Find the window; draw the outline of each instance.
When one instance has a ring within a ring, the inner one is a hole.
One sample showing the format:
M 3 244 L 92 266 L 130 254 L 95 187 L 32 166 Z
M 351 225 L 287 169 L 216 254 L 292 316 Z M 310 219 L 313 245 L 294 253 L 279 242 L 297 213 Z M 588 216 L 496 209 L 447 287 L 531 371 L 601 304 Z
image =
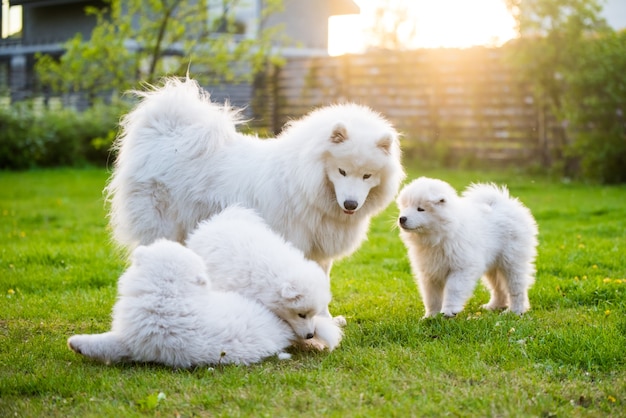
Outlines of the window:
M 2 19 L 0 23 L 1 33 L 1 39 L 16 39 L 21 38 L 22 28 L 22 6 L 11 6 L 8 0 L 2 0 L 2 11 L 1 15 Z

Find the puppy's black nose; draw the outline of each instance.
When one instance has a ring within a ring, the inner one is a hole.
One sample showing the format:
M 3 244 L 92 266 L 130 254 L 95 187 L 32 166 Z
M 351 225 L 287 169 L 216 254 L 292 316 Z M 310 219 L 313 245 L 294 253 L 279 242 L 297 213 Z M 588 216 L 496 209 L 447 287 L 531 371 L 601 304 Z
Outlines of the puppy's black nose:
M 313 333 L 309 333 L 306 335 L 306 339 L 311 339 L 315 336 L 314 335 Z
M 406 223 L 407 219 L 407 217 L 405 216 L 401 216 L 399 219 L 399 221 L 400 225 L 404 225 Z
M 347 210 L 355 210 L 358 206 L 358 202 L 357 202 L 353 200 L 347 200 L 345 201 L 344 202 L 344 208 Z

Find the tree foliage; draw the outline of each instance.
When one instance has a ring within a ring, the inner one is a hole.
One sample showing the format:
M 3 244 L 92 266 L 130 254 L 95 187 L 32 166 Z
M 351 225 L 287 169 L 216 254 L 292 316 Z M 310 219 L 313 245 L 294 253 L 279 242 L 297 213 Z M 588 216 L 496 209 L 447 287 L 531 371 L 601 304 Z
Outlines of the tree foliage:
M 262 69 L 269 59 L 276 60 L 272 53 L 272 40 L 276 41 L 280 27 L 263 28 L 263 23 L 266 17 L 282 8 L 282 0 L 264 0 L 264 7 L 256 36 L 251 38 L 242 34 L 242 24 L 236 20 L 236 10 L 241 0 L 131 0 L 127 1 L 109 0 L 105 9 L 87 8 L 85 13 L 97 16 L 97 24 L 93 30 L 90 39 L 86 40 L 79 34 L 65 43 L 65 52 L 59 59 L 46 55 L 39 55 L 36 67 L 41 82 L 59 92 L 85 92 L 92 97 L 108 91 L 123 91 L 136 86 L 139 81 L 153 83 L 159 78 L 167 74 L 183 75 L 190 67 L 194 77 L 205 83 L 250 81 L 255 74 Z
M 410 41 L 415 36 L 417 27 L 414 16 L 411 14 L 408 2 L 395 0 L 380 0 L 374 10 L 371 25 L 366 33 L 369 48 L 388 50 L 402 50 L 409 49 L 411 44 Z
M 615 33 L 600 15 L 602 8 L 602 0 L 506 0 L 517 22 L 519 37 L 511 46 L 513 62 L 524 81 L 532 87 L 536 103 L 541 111 L 556 119 L 551 131 L 562 139 L 553 149 L 544 148 L 544 163 L 561 163 L 565 169 L 565 174 L 573 175 L 577 165 L 569 162 L 582 162 L 582 174 L 607 182 L 626 180 L 622 170 L 616 169 L 624 163 L 626 148 L 622 112 L 626 103 L 626 98 L 623 75 L 626 71 L 624 35 Z M 547 126 L 539 126 L 544 135 L 548 130 Z M 548 121 L 544 119 L 541 123 L 548 125 Z
M 626 78 L 626 30 L 618 33 L 613 32 L 600 37 L 587 40 L 582 46 L 576 71 L 568 72 L 564 80 L 568 88 L 564 112 L 574 132 L 575 139 L 569 152 L 581 159 L 583 174 L 587 177 L 594 178 L 606 183 L 626 183 Z
M 563 74 L 577 65 L 578 52 L 585 38 L 591 34 L 610 31 L 600 12 L 602 8 L 598 0 L 507 0 L 509 8 L 516 19 L 518 32 L 520 37 L 515 48 L 515 53 L 524 77 L 532 83 L 537 97 L 548 104 L 558 115 L 561 111 L 564 89 Z

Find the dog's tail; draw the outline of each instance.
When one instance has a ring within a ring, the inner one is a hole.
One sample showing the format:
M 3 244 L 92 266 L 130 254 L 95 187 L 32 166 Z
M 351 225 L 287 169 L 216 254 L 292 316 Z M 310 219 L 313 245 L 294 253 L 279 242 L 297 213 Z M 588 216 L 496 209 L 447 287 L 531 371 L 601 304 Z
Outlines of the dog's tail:
M 530 210 L 517 198 L 510 195 L 507 186 L 498 186 L 494 184 L 473 184 L 463 192 L 463 197 L 475 203 L 484 205 L 488 208 L 489 212 L 505 213 L 507 219 L 515 219 L 515 227 L 522 229 L 521 235 L 529 234 L 533 246 L 537 246 L 536 237 L 538 233 L 538 227 L 534 218 Z
M 241 111 L 233 108 L 227 103 L 223 105 L 211 102 L 209 93 L 200 86 L 198 82 L 188 78 L 166 78 L 162 87 L 151 86 L 145 91 L 130 91 L 141 100 L 136 107 L 120 120 L 121 132 L 114 144 L 114 148 L 118 153 L 117 166 L 124 164 L 126 155 L 132 151 L 134 159 L 138 158 L 137 152 L 142 148 L 162 148 L 174 144 L 177 152 L 192 156 L 202 152 L 209 152 L 220 147 L 237 135 L 236 125 L 242 122 Z
M 506 186 L 499 186 L 492 183 L 486 184 L 471 184 L 462 194 L 463 197 L 474 202 L 485 204 L 492 207 L 501 202 L 507 201 L 511 199 L 509 192 Z
M 227 143 L 240 136 L 235 127 L 242 121 L 241 112 L 232 108 L 228 104 L 222 105 L 211 102 L 209 94 L 195 81 L 188 78 L 167 78 L 162 87 L 150 87 L 145 91 L 132 91 L 140 100 L 136 107 L 121 120 L 120 134 L 113 145 L 113 152 L 117 153 L 113 174 L 104 190 L 105 199 L 110 205 L 110 222 L 117 243 L 131 248 L 139 244 L 148 244 L 153 238 L 163 236 L 176 239 L 176 232 L 157 230 L 148 235 L 145 230 L 156 226 L 143 227 L 144 231 L 136 231 L 140 219 L 154 220 L 156 215 L 137 213 L 148 210 L 139 204 L 138 194 L 151 195 L 153 200 L 163 206 L 171 199 L 166 188 L 156 181 L 162 173 L 183 173 L 183 169 L 193 163 L 201 164 Z M 148 203 L 149 208 L 160 210 L 156 204 Z

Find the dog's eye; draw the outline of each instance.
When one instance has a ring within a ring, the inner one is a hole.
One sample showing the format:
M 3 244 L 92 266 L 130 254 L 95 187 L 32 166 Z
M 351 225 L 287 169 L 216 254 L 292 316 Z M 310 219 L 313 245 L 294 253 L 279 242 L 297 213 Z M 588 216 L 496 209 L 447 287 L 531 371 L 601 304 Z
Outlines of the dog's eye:
M 371 174 L 365 174 L 364 176 L 363 174 L 363 179 L 365 180 L 370 178 L 371 176 Z
M 299 316 L 299 317 L 303 319 L 306 319 L 306 316 L 308 315 L 304 314 L 301 313 L 297 315 Z
M 342 176 L 346 176 L 346 174 L 345 170 L 344 170 L 340 168 L 339 167 L 339 172 Z
M 417 210 L 419 212 L 421 212 L 425 210 L 424 208 L 420 207 L 418 207 Z

